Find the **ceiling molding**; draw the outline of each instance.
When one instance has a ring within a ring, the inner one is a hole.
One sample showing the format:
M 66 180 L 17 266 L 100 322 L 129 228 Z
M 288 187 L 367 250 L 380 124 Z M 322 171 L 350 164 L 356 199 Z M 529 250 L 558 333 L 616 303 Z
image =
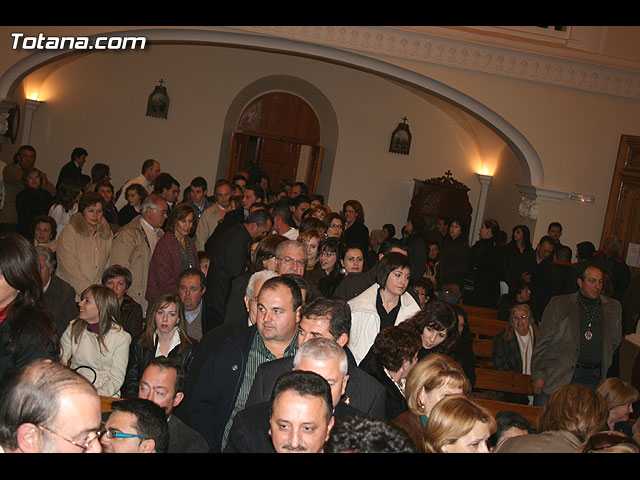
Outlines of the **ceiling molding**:
M 640 72 L 627 69 L 596 64 L 592 61 L 582 61 L 488 45 L 383 27 L 353 26 L 238 26 L 232 28 L 252 33 L 291 39 L 304 42 L 326 45 L 344 49 L 383 55 L 464 69 L 598 93 L 640 100 Z

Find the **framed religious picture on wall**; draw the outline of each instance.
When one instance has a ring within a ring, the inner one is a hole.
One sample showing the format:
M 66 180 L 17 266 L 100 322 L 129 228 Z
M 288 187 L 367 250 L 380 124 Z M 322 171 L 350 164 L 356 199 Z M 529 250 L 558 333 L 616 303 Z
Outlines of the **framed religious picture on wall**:
M 166 89 L 163 85 L 164 81 L 160 79 L 160 83 L 155 88 L 148 98 L 146 115 L 149 116 L 166 119 L 168 114 L 169 98 Z
M 410 133 L 409 126 L 406 122 L 407 118 L 404 116 L 402 123 L 398 124 L 391 137 L 389 152 L 408 155 L 412 138 Z

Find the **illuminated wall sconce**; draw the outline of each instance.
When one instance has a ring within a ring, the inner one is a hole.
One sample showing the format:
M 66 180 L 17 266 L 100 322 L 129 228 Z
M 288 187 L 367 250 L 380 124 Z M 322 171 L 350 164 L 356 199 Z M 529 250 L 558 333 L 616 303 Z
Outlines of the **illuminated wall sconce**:
M 594 203 L 595 201 L 595 196 L 593 195 L 571 192 L 570 196 L 570 200 L 574 200 L 577 201 L 584 203 Z

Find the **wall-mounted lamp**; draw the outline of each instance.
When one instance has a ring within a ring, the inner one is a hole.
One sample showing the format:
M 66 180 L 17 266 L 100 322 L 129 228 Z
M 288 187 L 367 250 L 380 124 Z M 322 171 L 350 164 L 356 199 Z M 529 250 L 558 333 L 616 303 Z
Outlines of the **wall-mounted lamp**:
M 30 144 L 30 138 L 32 122 L 34 112 L 41 106 L 44 102 L 36 100 L 25 99 L 25 117 L 23 126 L 22 139 L 22 145 Z
M 571 192 L 570 195 L 570 200 L 573 200 L 578 201 L 584 203 L 594 203 L 595 201 L 595 196 L 593 195 Z

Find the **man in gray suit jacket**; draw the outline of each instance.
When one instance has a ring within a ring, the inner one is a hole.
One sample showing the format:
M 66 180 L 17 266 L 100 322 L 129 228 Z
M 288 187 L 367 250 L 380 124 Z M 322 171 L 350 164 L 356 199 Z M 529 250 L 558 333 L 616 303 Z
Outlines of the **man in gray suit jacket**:
M 581 272 L 578 281 L 579 291 L 573 294 L 556 296 L 551 299 L 544 311 L 532 358 L 532 371 L 533 389 L 535 394 L 534 405 L 541 406 L 556 389 L 570 383 L 576 383 L 595 388 L 604 380 L 611 365 L 614 353 L 622 341 L 621 306 L 617 300 L 601 295 L 604 275 L 599 266 L 589 263 Z

